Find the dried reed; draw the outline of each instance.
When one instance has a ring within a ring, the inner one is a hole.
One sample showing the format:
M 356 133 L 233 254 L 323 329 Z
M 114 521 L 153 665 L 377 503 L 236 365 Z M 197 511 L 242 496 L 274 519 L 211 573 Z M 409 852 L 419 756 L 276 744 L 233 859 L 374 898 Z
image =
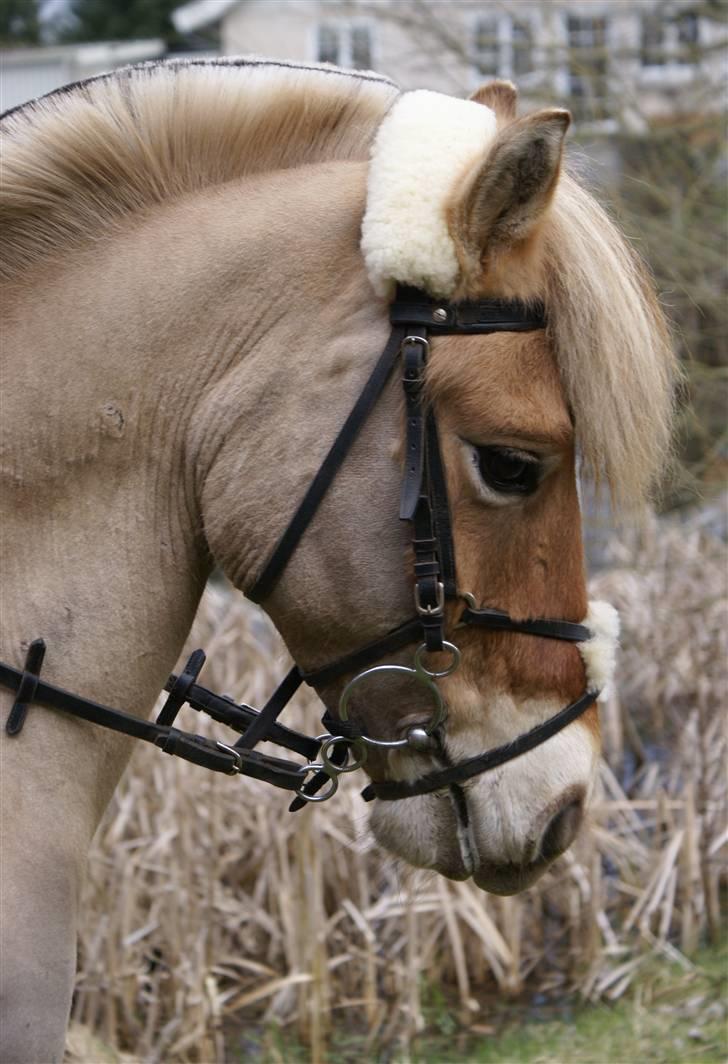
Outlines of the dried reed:
M 519 993 L 526 986 L 553 993 L 576 989 L 589 1000 L 619 998 L 639 973 L 647 956 L 656 950 L 684 964 L 700 942 L 718 931 L 721 852 L 727 842 L 725 739 L 719 703 L 725 687 L 725 561 L 722 545 L 697 529 L 652 525 L 639 544 L 618 548 L 615 566 L 594 580 L 593 592 L 619 606 L 624 624 L 619 693 L 605 709 L 602 794 L 577 845 L 532 889 L 519 898 L 492 898 L 470 885 L 406 871 L 371 843 L 356 782 L 346 778 L 336 801 L 289 817 L 286 796 L 257 782 L 218 777 L 139 746 L 94 844 L 85 894 L 69 1060 L 223 1061 L 226 1037 L 245 1047 L 245 1027 L 273 1022 L 294 1025 L 315 1061 L 324 1060 L 331 1027 L 347 1024 L 368 1033 L 370 1045 L 408 1041 L 423 1027 L 427 987 L 444 986 L 457 1000 L 463 1023 L 483 1025 L 482 992 Z M 213 584 L 206 591 L 188 646 L 204 646 L 210 658 L 202 682 L 259 705 L 285 666 L 280 643 L 265 617 L 229 590 Z M 320 707 L 313 695 L 303 693 L 290 714 L 291 725 L 316 733 Z M 183 724 L 202 732 L 207 726 L 188 708 Z

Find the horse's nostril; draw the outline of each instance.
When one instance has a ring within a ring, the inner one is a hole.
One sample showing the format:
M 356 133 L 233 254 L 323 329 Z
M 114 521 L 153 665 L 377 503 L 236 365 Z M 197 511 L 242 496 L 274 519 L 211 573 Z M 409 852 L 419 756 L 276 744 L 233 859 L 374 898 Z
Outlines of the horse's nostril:
M 574 840 L 581 824 L 583 813 L 583 801 L 581 797 L 571 800 L 551 819 L 543 835 L 541 843 L 541 857 L 550 860 L 562 854 Z

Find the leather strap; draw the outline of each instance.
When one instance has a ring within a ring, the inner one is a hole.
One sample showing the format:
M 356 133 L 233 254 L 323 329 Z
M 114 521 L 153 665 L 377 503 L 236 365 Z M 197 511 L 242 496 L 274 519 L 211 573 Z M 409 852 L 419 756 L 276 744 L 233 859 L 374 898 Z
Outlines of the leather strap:
M 25 666 L 20 678 L 15 699 L 6 723 L 6 732 L 10 737 L 19 734 L 23 727 L 29 706 L 35 701 L 39 682 L 39 677 L 46 649 L 45 642 L 41 639 L 36 639 L 29 645 L 26 656 Z
M 416 617 L 405 622 L 381 637 L 319 669 L 300 674 L 303 682 L 315 688 L 322 688 L 346 674 L 355 672 L 374 663 L 386 655 L 397 651 L 417 641 L 421 634 L 421 621 Z
M 157 723 L 161 725 L 171 725 L 185 702 L 207 658 L 203 650 L 198 649 L 191 654 L 182 672 L 167 689 L 169 690 L 169 695 L 157 717 Z
M 227 726 L 240 733 L 245 733 L 258 715 L 258 711 L 244 703 L 236 703 L 227 696 L 217 694 L 199 685 L 192 685 L 187 696 L 187 704 L 197 711 L 205 713 L 214 720 Z M 267 738 L 281 746 L 310 760 L 314 760 L 317 755 L 319 747 L 317 740 L 292 730 L 276 722 L 269 725 Z M 172 674 L 165 688 L 170 689 L 177 678 Z
M 261 711 L 258 713 L 235 745 L 235 749 L 252 749 L 257 742 L 271 738 L 274 722 L 298 689 L 303 679 L 295 664 L 278 686 Z
M 457 598 L 457 585 L 454 547 L 445 474 L 442 460 L 437 425 L 434 412 L 431 408 L 426 419 L 426 430 L 429 494 L 432 511 L 432 518 L 437 546 L 441 577 L 444 587 L 445 599 Z
M 252 601 L 260 602 L 267 598 L 280 577 L 354 442 L 386 383 L 398 354 L 406 331 L 403 327 L 392 328 L 389 339 L 368 380 L 330 448 L 290 522 L 273 551 L 261 574 L 246 594 Z
M 296 763 L 246 750 L 237 751 L 223 747 L 215 741 L 199 735 L 183 732 L 173 727 L 146 720 L 71 693 L 57 686 L 38 680 L 32 698 L 33 703 L 65 712 L 90 722 L 153 744 L 167 753 L 175 755 L 213 771 L 229 774 L 242 773 L 265 781 L 279 788 L 296 791 L 301 785 L 300 766 Z M 19 692 L 27 674 L 0 662 L 0 685 Z
M 550 619 L 514 620 L 505 612 L 485 607 L 475 609 L 467 606 L 460 618 L 460 624 L 497 630 L 510 631 L 573 642 L 585 642 L 593 635 L 589 628 L 581 624 L 567 621 Z
M 388 781 L 369 784 L 361 793 L 366 802 L 377 798 L 383 801 L 392 801 L 435 792 L 455 783 L 460 783 L 500 766 L 539 746 L 581 716 L 596 700 L 599 692 L 586 690 L 581 697 L 544 722 L 519 736 L 511 742 L 492 749 L 484 753 L 437 772 L 431 773 L 412 781 Z
M 394 324 L 423 325 L 433 334 L 463 334 L 476 333 L 532 331 L 546 327 L 547 321 L 543 304 L 537 302 L 526 304 L 520 301 L 496 300 L 482 300 L 451 302 L 430 299 L 420 290 L 406 286 L 398 286 L 394 302 L 390 305 L 390 321 Z
M 405 451 L 399 515 L 401 520 L 412 520 L 422 493 L 425 470 L 425 422 L 422 399 L 427 346 L 427 338 L 407 337 L 402 345 L 402 381 L 405 400 Z

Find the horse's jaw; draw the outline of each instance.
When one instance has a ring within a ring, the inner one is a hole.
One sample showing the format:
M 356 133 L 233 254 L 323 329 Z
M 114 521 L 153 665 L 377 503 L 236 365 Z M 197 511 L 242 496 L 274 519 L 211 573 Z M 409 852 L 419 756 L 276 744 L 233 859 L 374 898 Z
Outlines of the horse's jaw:
M 576 722 L 538 748 L 488 773 L 438 792 L 394 801 L 376 801 L 372 812 L 371 828 L 378 843 L 415 867 L 433 870 L 453 880 L 471 879 L 481 889 L 499 895 L 516 894 L 533 884 L 576 838 L 593 788 L 598 762 L 598 740 L 588 722 Z M 456 731 L 447 741 L 448 756 L 454 764 L 492 744 L 481 729 Z M 556 708 L 541 706 L 541 715 Z

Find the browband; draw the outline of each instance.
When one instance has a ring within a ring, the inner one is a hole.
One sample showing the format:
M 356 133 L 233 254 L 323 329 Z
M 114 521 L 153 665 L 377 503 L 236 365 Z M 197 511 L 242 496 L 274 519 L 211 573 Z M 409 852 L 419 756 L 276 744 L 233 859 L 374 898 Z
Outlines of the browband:
M 393 325 L 406 324 L 410 326 L 414 324 L 426 325 L 429 332 L 437 334 L 456 334 L 529 331 L 545 328 L 547 324 L 544 306 L 539 302 L 528 303 L 514 300 L 497 300 L 489 299 L 453 302 L 432 299 L 418 289 L 406 286 L 398 286 L 394 302 L 390 306 L 390 321 Z

